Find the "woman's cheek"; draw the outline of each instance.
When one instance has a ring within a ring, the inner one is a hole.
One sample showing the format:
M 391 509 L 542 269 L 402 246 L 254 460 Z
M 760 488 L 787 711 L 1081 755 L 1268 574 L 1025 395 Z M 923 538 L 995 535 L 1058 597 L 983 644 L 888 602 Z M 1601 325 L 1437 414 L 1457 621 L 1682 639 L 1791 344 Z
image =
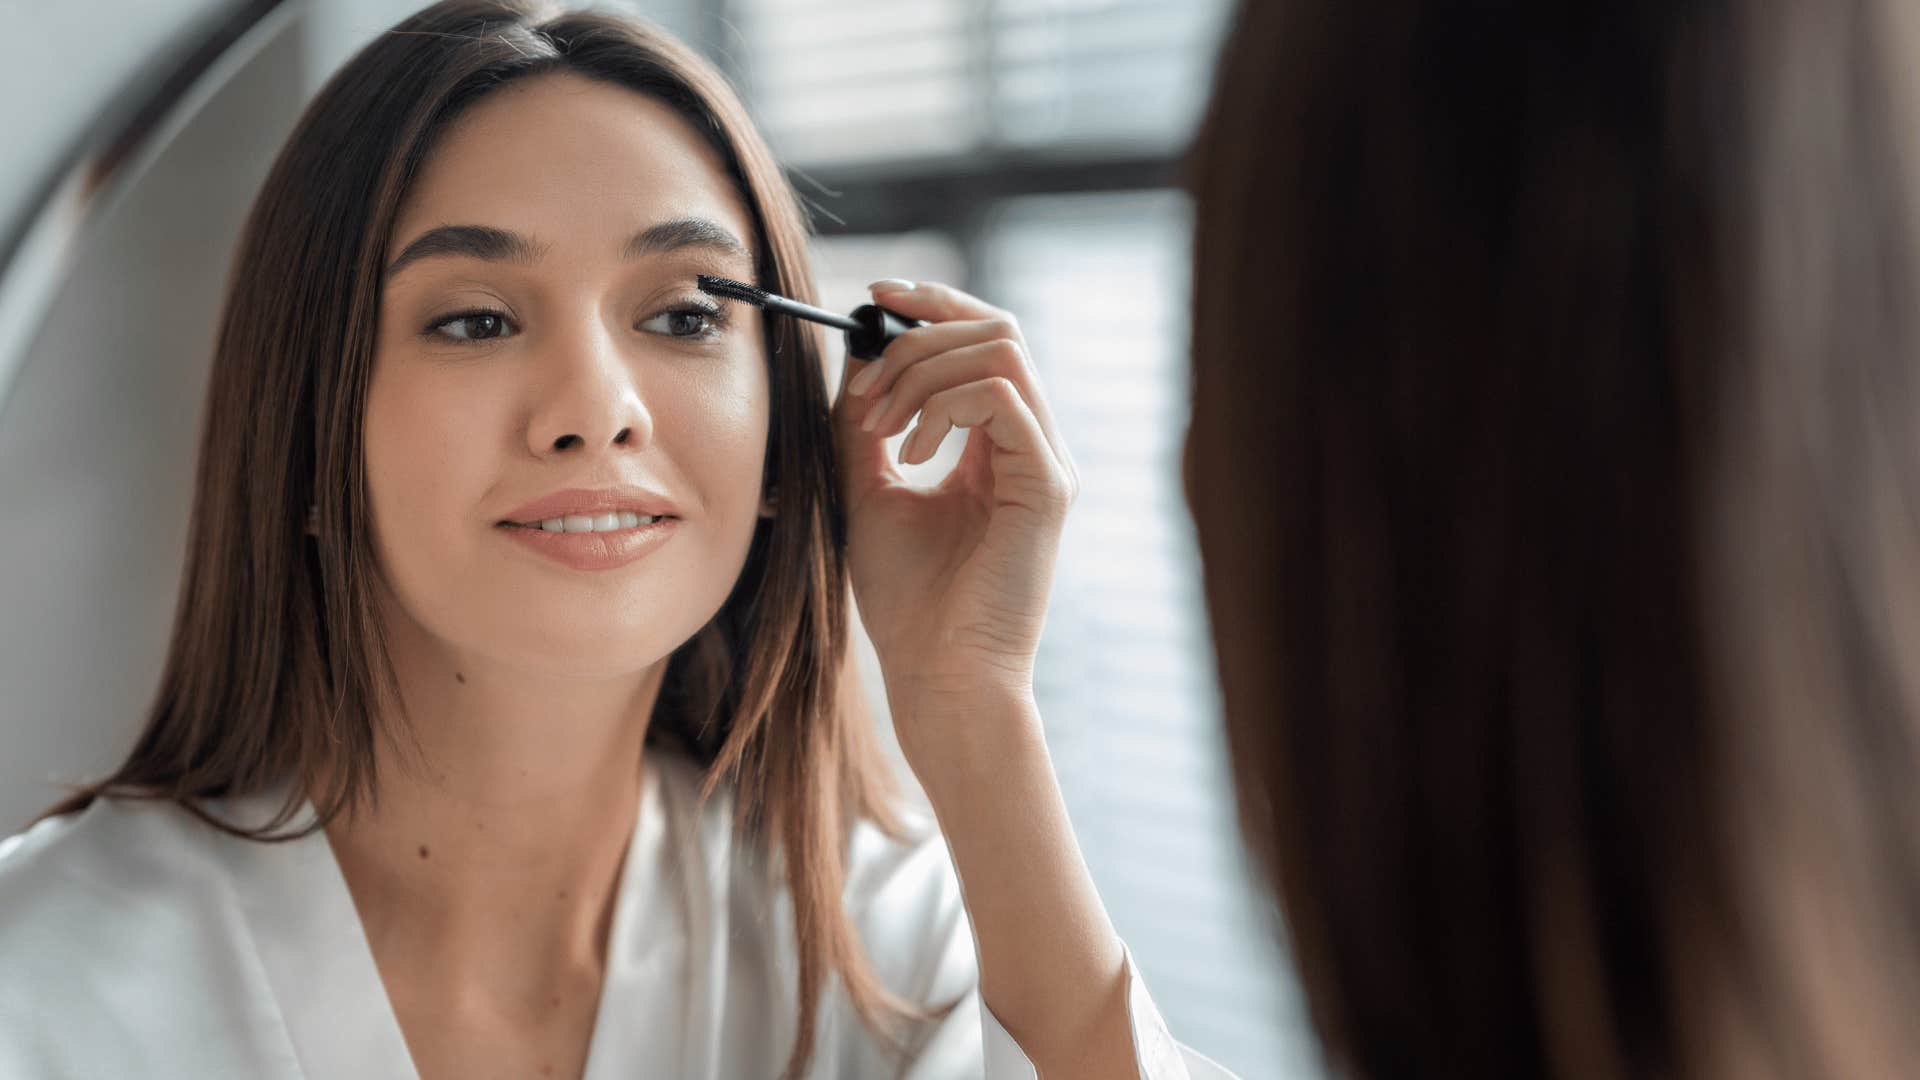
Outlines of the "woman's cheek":
M 712 478 L 728 478 L 729 505 L 749 505 L 757 511 L 761 476 L 769 430 L 769 398 L 765 372 L 740 365 L 733 368 L 730 378 L 691 385 L 682 415 L 696 419 L 697 429 L 688 432 L 690 437 L 676 459 Z
M 471 516 L 445 504 L 472 490 L 479 479 L 462 475 L 486 462 L 491 408 L 483 398 L 447 385 L 443 380 L 410 377 L 408 372 L 392 372 L 371 387 L 367 415 L 367 467 L 375 510 L 396 516 L 388 535 L 396 542 L 436 527 L 453 528 Z
M 442 458 L 441 446 L 451 436 L 452 416 L 469 412 L 459 399 L 444 392 L 435 392 L 427 380 L 399 376 L 390 380 L 383 388 L 379 410 L 369 409 L 370 415 L 376 418 L 379 437 L 387 449 L 390 465 L 415 472 Z

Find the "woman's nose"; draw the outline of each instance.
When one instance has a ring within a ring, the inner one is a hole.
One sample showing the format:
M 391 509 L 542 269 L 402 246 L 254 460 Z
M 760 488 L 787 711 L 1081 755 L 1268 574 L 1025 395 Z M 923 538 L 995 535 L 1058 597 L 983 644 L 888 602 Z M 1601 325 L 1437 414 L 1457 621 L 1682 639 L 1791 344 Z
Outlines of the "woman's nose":
M 652 422 L 633 363 L 603 329 L 591 326 L 552 341 L 550 351 L 535 361 L 543 377 L 527 433 L 530 450 L 536 455 L 610 447 L 640 448 L 651 441 Z

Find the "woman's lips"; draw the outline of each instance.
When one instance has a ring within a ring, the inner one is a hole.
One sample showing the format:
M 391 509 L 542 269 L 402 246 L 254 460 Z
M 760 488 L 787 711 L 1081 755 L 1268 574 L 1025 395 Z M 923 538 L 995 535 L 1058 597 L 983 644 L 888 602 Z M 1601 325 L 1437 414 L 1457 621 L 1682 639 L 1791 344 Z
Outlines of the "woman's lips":
M 537 522 L 551 518 L 573 516 L 597 516 L 611 512 L 629 512 L 650 516 L 679 516 L 678 508 L 671 499 L 646 487 L 633 484 L 622 484 L 598 489 L 574 488 L 564 489 L 524 504 L 501 515 L 502 520 L 518 523 Z
M 571 569 L 582 570 L 607 570 L 627 565 L 657 550 L 675 535 L 681 523 L 680 518 L 664 517 L 649 524 L 603 532 L 552 532 L 536 527 L 502 524 L 494 527 L 507 534 L 512 541 Z

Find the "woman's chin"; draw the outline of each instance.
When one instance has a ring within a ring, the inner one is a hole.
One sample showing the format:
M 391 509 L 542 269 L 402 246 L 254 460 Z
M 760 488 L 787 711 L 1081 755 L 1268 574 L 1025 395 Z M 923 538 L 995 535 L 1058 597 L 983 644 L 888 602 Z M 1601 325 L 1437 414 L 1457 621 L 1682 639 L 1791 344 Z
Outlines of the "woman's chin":
M 575 625 L 534 637 L 522 637 L 489 651 L 501 657 L 505 666 L 530 674 L 585 681 L 604 681 L 641 675 L 669 656 L 678 643 L 662 641 L 654 634 L 619 635 Z

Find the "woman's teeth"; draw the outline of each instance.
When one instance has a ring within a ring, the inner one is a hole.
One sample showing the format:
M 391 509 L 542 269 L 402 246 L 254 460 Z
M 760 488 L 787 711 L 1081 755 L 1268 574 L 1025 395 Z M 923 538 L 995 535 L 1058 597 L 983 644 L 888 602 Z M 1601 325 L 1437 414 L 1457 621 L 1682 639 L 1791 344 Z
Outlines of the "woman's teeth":
M 572 533 L 603 532 L 646 526 L 661 519 L 657 516 L 640 515 L 630 512 L 611 512 L 598 515 L 571 515 L 543 520 L 537 523 L 527 523 L 519 527 L 537 528 L 549 532 L 565 532 Z

